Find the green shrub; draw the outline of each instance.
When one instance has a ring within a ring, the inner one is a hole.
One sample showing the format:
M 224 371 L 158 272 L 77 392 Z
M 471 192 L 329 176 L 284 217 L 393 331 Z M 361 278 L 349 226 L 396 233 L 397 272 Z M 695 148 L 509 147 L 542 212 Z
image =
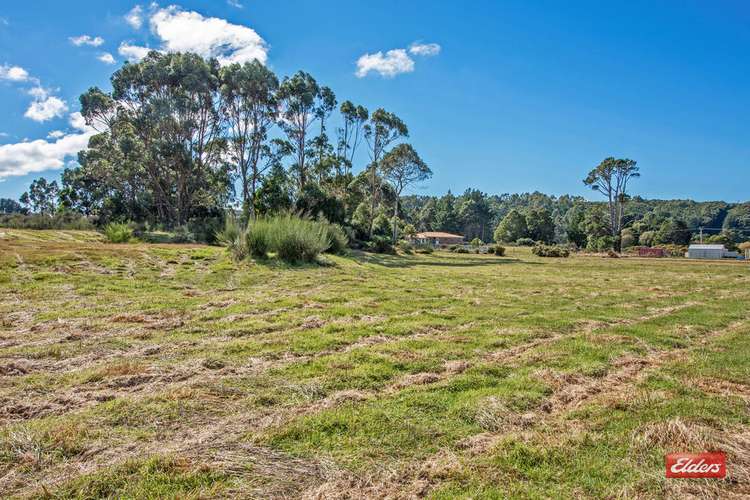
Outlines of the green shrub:
M 483 245 L 484 244 L 482 240 L 480 238 L 476 237 L 475 238 L 471 240 L 470 245 L 473 247 L 479 247 Z
M 468 249 L 464 247 L 460 246 L 456 246 L 452 251 L 454 253 L 466 254 L 470 253 Z
M 397 248 L 402 252 L 406 254 L 409 254 L 413 253 L 414 247 L 414 246 L 410 241 L 406 240 L 400 240 L 397 244 Z
M 532 254 L 542 257 L 568 257 L 570 253 L 566 247 L 556 245 L 536 244 L 532 249 Z
M 272 236 L 271 219 L 259 218 L 250 222 L 245 232 L 244 236 L 246 252 L 251 256 L 257 258 L 266 258 L 272 246 Z
M 506 251 L 505 247 L 501 246 L 502 245 L 498 245 L 494 247 L 494 252 L 496 256 L 504 256 Z
M 275 252 L 279 258 L 289 263 L 308 262 L 314 261 L 317 256 L 330 248 L 331 244 L 325 224 L 291 214 L 273 216 L 265 221 L 270 233 L 270 250 Z
M 106 240 L 111 243 L 127 243 L 133 236 L 133 231 L 127 224 L 117 223 L 111 223 L 105 226 L 104 232 Z
M 94 226 L 90 220 L 84 216 L 73 212 L 62 211 L 51 215 L 43 214 L 24 214 L 20 213 L 0 214 L 0 227 L 15 229 L 49 229 L 72 230 L 93 230 Z
M 341 226 L 337 224 L 328 222 L 321 222 L 325 227 L 330 244 L 326 252 L 339 255 L 344 253 L 347 250 L 349 242 L 349 237 Z
M 396 252 L 391 244 L 391 239 L 387 237 L 383 236 L 379 236 L 375 235 L 370 241 L 366 243 L 366 250 L 376 253 L 381 253 L 392 254 Z
M 426 244 L 420 244 L 415 246 L 415 252 L 421 254 L 431 254 L 434 252 L 434 248 L 432 245 Z
M 515 241 L 516 245 L 521 246 L 534 246 L 536 243 L 533 239 L 529 238 L 520 238 Z
M 245 236 L 245 230 L 235 216 L 228 216 L 225 220 L 225 224 L 224 228 L 215 234 L 215 239 L 219 244 L 227 247 L 234 259 L 241 260 L 247 256 L 248 252 Z

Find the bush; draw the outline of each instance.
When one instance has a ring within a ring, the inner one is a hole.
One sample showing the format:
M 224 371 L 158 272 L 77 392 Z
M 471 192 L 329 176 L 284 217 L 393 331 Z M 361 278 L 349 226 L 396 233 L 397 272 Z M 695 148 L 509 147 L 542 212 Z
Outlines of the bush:
M 259 227 L 267 227 L 271 237 L 264 241 L 270 243 L 270 250 L 276 252 L 279 258 L 289 263 L 308 262 L 314 261 L 317 256 L 332 246 L 328 234 L 327 224 L 290 214 L 271 217 L 263 222 Z M 265 238 L 258 238 L 259 243 Z M 262 249 L 257 246 L 257 250 Z
M 434 247 L 428 244 L 421 244 L 415 246 L 415 252 L 421 254 L 432 254 L 434 251 Z
M 504 256 L 506 251 L 505 247 L 501 246 L 502 245 L 498 245 L 494 247 L 494 252 L 496 256 Z
M 325 228 L 330 245 L 325 251 L 328 253 L 340 255 L 344 253 L 348 247 L 349 242 L 349 238 L 343 228 L 338 224 L 327 222 L 320 222 Z
M 520 238 L 515 241 L 516 245 L 521 246 L 534 246 L 536 243 L 533 239 L 529 238 Z
M 470 253 L 468 249 L 466 248 L 461 246 L 457 246 L 451 251 L 454 253 L 466 254 Z
M 408 254 L 412 254 L 414 249 L 414 245 L 410 242 L 407 240 L 400 240 L 397 245 L 398 249 L 403 253 Z
M 105 227 L 104 232 L 106 240 L 111 243 L 127 243 L 133 236 L 133 231 L 127 224 L 115 223 L 110 223 Z
M 23 214 L 19 213 L 5 214 L 0 215 L 0 227 L 15 229 L 48 229 L 71 230 L 93 230 L 94 226 L 89 219 L 79 214 L 72 212 L 59 212 L 52 215 L 36 214 Z
M 605 252 L 612 249 L 614 247 L 615 239 L 611 236 L 602 236 L 597 238 L 593 237 L 590 237 L 587 244 L 587 250 L 594 252 Z
M 378 253 L 394 254 L 395 250 L 391 244 L 391 239 L 388 237 L 375 235 L 370 241 L 366 243 L 366 249 L 371 252 Z
M 532 249 L 532 254 L 542 257 L 560 257 L 564 258 L 568 257 L 570 253 L 568 249 L 559 245 L 555 245 L 537 244 Z
M 228 216 L 225 221 L 225 225 L 223 229 L 215 234 L 215 238 L 218 243 L 227 247 L 232 256 L 237 260 L 241 260 L 247 257 L 248 251 L 244 234 L 245 230 L 235 216 Z
M 475 238 L 471 240 L 470 245 L 473 247 L 479 247 L 483 245 L 484 244 L 482 240 L 480 238 L 476 237 Z
M 272 239 L 271 219 L 259 218 L 250 222 L 245 232 L 244 239 L 245 243 L 246 253 L 255 258 L 266 258 L 272 246 Z

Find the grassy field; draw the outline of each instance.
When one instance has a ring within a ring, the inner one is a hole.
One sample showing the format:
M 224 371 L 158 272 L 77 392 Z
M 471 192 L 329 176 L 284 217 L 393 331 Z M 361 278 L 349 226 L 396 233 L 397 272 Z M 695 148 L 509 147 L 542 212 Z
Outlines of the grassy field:
M 540 260 L 524 249 L 510 249 L 507 257 L 447 254 L 392 256 L 363 254 L 325 258 L 327 266 L 290 267 L 278 263 L 234 264 L 221 248 L 192 245 L 108 245 L 94 233 L 0 230 L 0 497 L 351 497 L 432 497 L 436 498 L 750 496 L 750 264 L 678 260 L 578 257 Z M 721 448 L 729 454 L 727 480 L 665 480 L 663 453 Z

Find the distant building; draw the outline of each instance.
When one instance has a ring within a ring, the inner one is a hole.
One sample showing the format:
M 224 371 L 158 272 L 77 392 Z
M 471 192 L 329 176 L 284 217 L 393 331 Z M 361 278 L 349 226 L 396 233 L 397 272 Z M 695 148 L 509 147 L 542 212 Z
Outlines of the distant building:
M 412 242 L 419 244 L 428 244 L 434 246 L 446 245 L 463 244 L 465 239 L 462 235 L 458 235 L 445 232 L 422 232 L 416 234 L 411 238 Z
M 687 258 L 698 259 L 708 259 L 739 258 L 739 253 L 727 250 L 724 245 L 718 244 L 691 244 L 688 248 L 686 255 Z
M 662 248 L 640 247 L 638 251 L 640 257 L 666 257 L 666 251 Z

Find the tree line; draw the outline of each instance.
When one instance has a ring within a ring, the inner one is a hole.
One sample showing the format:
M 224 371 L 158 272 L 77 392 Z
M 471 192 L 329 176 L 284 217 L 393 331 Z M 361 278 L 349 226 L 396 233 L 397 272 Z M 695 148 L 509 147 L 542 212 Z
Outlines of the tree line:
M 421 231 L 444 231 L 483 241 L 564 243 L 594 250 L 661 243 L 685 244 L 695 239 L 700 227 L 706 227 L 706 240 L 732 244 L 750 238 L 750 205 L 684 200 L 648 200 L 628 194 L 629 182 L 641 176 L 635 160 L 606 158 L 585 176 L 582 182 L 604 196 L 605 202 L 590 202 L 581 197 L 565 195 L 558 197 L 537 193 L 490 195 L 476 189 L 439 196 L 403 196 L 405 188 L 430 178 L 432 171 L 408 142 L 409 128 L 396 114 L 382 109 L 370 110 L 349 100 L 339 103 L 334 92 L 303 70 L 281 79 L 259 61 L 225 66 L 191 53 L 151 53 L 139 63 L 126 64 L 112 75 L 110 92 L 93 87 L 80 97 L 81 112 L 88 125 L 96 130 L 86 150 L 79 153 L 78 166 L 64 170 L 59 183 L 36 178 L 19 200 L 0 200 L 0 213 L 29 212 L 40 214 L 81 214 L 99 226 L 112 222 L 131 222 L 170 230 L 185 229 L 209 241 L 222 226 L 227 209 L 237 210 L 245 223 L 258 217 L 285 212 L 302 213 L 344 226 L 352 240 L 396 242 L 401 236 Z
M 227 207 L 238 207 L 245 222 L 267 214 L 295 211 L 350 227 L 358 239 L 398 238 L 399 196 L 408 185 L 428 179 L 432 172 L 407 140 L 409 127 L 395 114 L 380 108 L 373 111 L 349 101 L 338 102 L 334 91 L 303 70 L 282 79 L 258 61 L 221 67 L 217 61 L 191 53 L 151 53 L 139 63 L 126 64 L 112 75 L 110 93 L 95 87 L 80 96 L 81 112 L 87 124 L 98 132 L 90 138 L 88 149 L 79 153 L 78 166 L 63 170 L 60 185 L 39 178 L 19 200 L 30 211 L 47 214 L 59 208 L 89 216 L 99 223 L 134 221 L 168 229 L 219 225 Z

